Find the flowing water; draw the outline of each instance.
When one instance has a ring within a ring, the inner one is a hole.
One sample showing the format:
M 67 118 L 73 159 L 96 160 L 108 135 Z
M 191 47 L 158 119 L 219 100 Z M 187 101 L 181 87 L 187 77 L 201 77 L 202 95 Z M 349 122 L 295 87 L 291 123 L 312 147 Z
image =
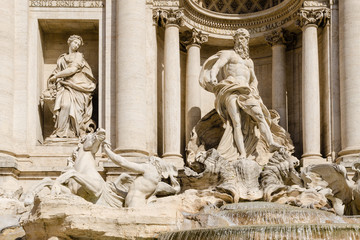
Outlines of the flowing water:
M 344 239 L 351 240 L 360 239 L 360 220 L 357 216 L 349 218 L 336 215 L 332 213 L 320 210 L 308 209 L 279 204 L 263 202 L 247 202 L 245 203 L 231 204 L 223 206 L 222 208 L 188 216 L 188 218 L 196 222 L 199 228 L 167 233 L 159 236 L 161 240 L 181 240 L 185 239 L 194 240 L 208 239 L 215 240 L 226 240 L 253 239 L 257 240 L 278 239 L 302 239 L 306 240 L 319 239 Z

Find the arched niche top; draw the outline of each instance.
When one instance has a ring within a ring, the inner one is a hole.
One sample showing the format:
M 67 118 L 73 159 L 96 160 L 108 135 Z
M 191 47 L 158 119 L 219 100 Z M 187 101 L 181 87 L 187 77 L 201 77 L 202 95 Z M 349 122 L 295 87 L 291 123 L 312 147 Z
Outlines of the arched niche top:
M 286 0 L 193 0 L 194 3 L 201 7 L 214 12 L 230 14 L 241 14 L 252 13 L 262 11 L 273 7 L 285 1 Z
M 230 40 L 236 29 L 241 28 L 246 28 L 250 33 L 252 38 L 257 38 L 263 36 L 273 30 L 282 27 L 286 27 L 292 25 L 297 17 L 297 10 L 303 5 L 303 0 L 283 0 L 269 8 L 259 11 L 249 13 L 237 14 L 232 14 L 212 11 L 201 6 L 200 2 L 204 2 L 206 0 L 181 0 L 184 11 L 184 18 L 183 18 L 185 26 L 190 29 L 195 28 L 205 33 L 209 34 L 209 44 L 211 44 L 211 38 L 222 39 L 226 42 L 226 40 Z M 226 2 L 232 2 L 230 0 Z

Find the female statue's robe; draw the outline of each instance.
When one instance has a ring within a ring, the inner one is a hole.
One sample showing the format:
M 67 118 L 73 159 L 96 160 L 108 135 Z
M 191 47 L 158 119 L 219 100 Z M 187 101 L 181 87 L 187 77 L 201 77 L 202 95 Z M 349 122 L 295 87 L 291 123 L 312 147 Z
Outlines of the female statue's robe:
M 96 87 L 96 81 L 93 76 L 91 69 L 89 65 L 84 58 L 82 53 L 76 51 L 75 53 L 63 54 L 58 58 L 56 68 L 50 77 L 63 70 L 70 67 L 76 67 L 77 71 L 76 73 L 70 76 L 62 78 L 58 78 L 56 84 L 56 96 L 54 110 L 55 129 L 52 136 L 57 137 L 79 137 L 90 131 L 91 128 L 95 128 L 93 121 L 91 119 L 93 109 L 92 102 L 92 95 Z M 49 87 L 53 83 L 49 83 Z

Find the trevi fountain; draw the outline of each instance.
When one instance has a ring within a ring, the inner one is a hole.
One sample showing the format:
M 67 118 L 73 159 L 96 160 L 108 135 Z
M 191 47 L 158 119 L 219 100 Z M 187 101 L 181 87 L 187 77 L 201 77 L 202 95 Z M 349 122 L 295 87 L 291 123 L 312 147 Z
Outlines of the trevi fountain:
M 67 240 L 158 239 L 162 240 L 203 239 L 360 239 L 360 80 L 360 0 L 77 0 L 16 0 L 1 2 L 0 60 L 3 68 L 0 72 L 0 240 Z

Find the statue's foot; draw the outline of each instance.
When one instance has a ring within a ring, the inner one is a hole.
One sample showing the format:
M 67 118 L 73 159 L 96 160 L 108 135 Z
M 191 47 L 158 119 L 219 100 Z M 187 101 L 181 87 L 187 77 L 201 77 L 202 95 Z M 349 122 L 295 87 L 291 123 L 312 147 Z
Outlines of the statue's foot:
M 280 151 L 280 152 L 285 150 L 285 147 L 279 144 L 275 143 L 274 143 L 270 145 L 270 149 L 269 149 L 271 153 L 275 152 L 276 151 Z

